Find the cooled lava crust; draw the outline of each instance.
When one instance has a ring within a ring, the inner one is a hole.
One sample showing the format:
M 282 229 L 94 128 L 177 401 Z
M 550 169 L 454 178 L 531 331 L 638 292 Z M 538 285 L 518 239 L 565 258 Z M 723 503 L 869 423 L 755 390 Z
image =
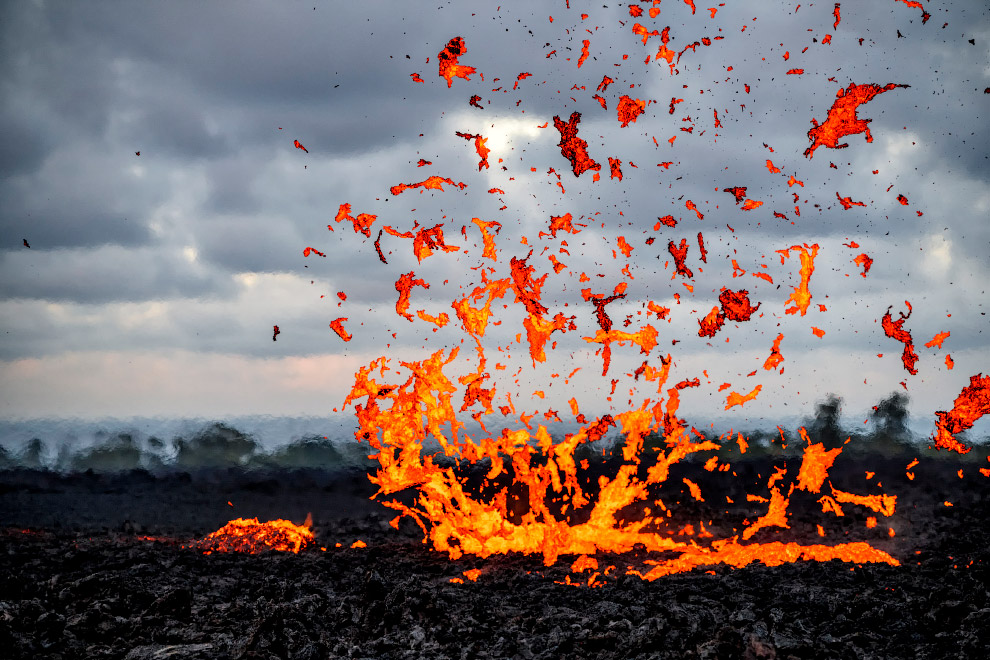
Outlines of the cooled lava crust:
M 924 460 L 908 483 L 901 458 L 870 457 L 866 462 L 898 497 L 895 537 L 878 541 L 865 527 L 865 514 L 852 513 L 830 527 L 824 543 L 866 539 L 901 560 L 901 566 L 803 562 L 771 568 L 757 563 L 741 569 L 706 567 L 649 582 L 625 573 L 626 567 L 644 568 L 645 552 L 597 556 L 601 565 L 616 565 L 615 575 L 599 588 L 566 585 L 574 556 L 545 568 L 540 558 L 515 555 L 451 560 L 425 546 L 415 525 L 387 526 L 393 514 L 367 499 L 373 491 L 364 474 L 333 474 L 311 471 L 255 473 L 223 471 L 155 476 L 142 472 L 106 475 L 17 471 L 0 473 L 0 648 L 6 658 L 412 658 L 990 658 L 990 529 L 990 481 L 968 466 L 966 479 L 958 479 L 956 459 Z M 298 553 L 204 554 L 192 544 L 237 516 L 302 520 L 312 511 L 317 543 Z M 762 540 L 823 541 L 814 533 L 801 533 L 802 510 L 794 510 L 791 530 L 767 531 Z M 677 512 L 686 522 L 712 512 L 683 506 Z M 771 467 L 752 461 L 737 468 L 769 471 Z M 480 569 L 476 583 L 464 577 L 470 569 Z M 358 539 L 368 547 L 350 547 Z

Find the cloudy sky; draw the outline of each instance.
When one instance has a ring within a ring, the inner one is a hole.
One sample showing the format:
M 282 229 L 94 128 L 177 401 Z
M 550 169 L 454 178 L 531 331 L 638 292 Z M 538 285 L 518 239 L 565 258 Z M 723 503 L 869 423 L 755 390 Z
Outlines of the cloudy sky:
M 700 377 L 700 387 L 681 391 L 682 412 L 748 425 L 806 414 L 828 393 L 836 393 L 859 415 L 892 391 L 907 388 L 917 418 L 948 407 L 973 374 L 990 371 L 987 330 L 990 235 L 990 16 L 983 0 L 924 4 L 931 20 L 903 1 L 842 2 L 838 26 L 832 3 L 730 3 L 693 10 L 685 1 L 641 2 L 642 16 L 626 5 L 564 1 L 421 3 L 291 2 L 33 2 L 4 3 L 0 20 L 0 224 L 0 415 L 4 418 L 134 416 L 323 415 L 340 406 L 359 367 L 382 355 L 419 361 L 437 350 L 462 346 L 451 374 L 472 372 L 474 351 L 449 306 L 487 278 L 508 278 L 510 257 L 529 258 L 549 313 L 573 316 L 576 330 L 552 335 L 545 363 L 533 365 L 522 324 L 526 312 L 511 291 L 497 303 L 485 344 L 498 407 L 511 397 L 519 412 L 554 410 L 569 420 L 572 396 L 589 415 L 637 407 L 657 389 L 627 376 L 646 359 L 656 368 L 668 352 L 674 360 L 670 383 Z M 848 135 L 845 149 L 819 148 L 807 159 L 812 118 L 824 122 L 838 90 L 851 84 L 901 84 L 858 108 L 873 136 Z M 624 281 L 626 297 L 605 307 L 617 330 L 658 329 L 658 346 L 645 356 L 635 346 L 615 344 L 608 376 L 587 338 L 600 326 L 581 289 L 608 296 Z M 749 322 L 729 322 L 714 338 L 698 337 L 698 321 L 712 309 L 722 288 L 746 289 L 759 310 Z M 552 119 L 581 112 L 579 134 L 603 169 L 574 177 Z M 373 241 L 386 225 L 405 233 L 441 223 L 451 251 L 416 260 L 410 239 L 383 234 L 379 260 Z M 818 244 L 807 315 L 784 313 L 800 275 L 799 253 L 776 250 Z M 879 319 L 907 311 L 906 300 L 914 307 L 903 328 L 912 333 L 919 358 L 915 376 L 900 363 L 902 344 L 885 336 Z M 410 311 L 453 318 L 445 328 L 397 315 L 395 281 L 409 271 L 431 285 L 413 289 Z M 459 61 L 477 72 L 448 84 L 438 73 L 438 52 L 459 35 L 467 47 Z M 377 217 L 369 239 L 333 219 L 342 203 Z M 472 218 L 500 222 L 497 262 L 483 257 L 481 235 Z M 391 185 L 448 177 L 467 186 L 390 194 Z M 666 244 L 687 238 L 690 279 L 677 275 Z M 645 112 L 623 128 L 615 111 L 622 95 L 646 102 Z M 547 236 L 550 217 L 571 213 L 581 233 Z M 487 137 L 490 167 L 480 170 L 473 143 L 456 132 Z M 737 186 L 763 205 L 746 212 L 724 188 Z M 760 384 L 759 397 L 724 413 L 728 393 L 749 393 Z M 784 361 L 772 371 L 762 368 L 779 333 Z M 656 57 L 667 25 L 674 66 Z M 328 325 L 340 316 L 354 339 L 345 343 Z M 646 313 L 649 300 L 672 310 L 667 321 Z M 874 260 L 867 276 L 852 259 L 862 252 Z M 620 159 L 623 179 L 609 177 L 609 157 Z M 703 232 L 708 262 L 701 262 L 697 233 Z M 942 348 L 923 345 L 945 330 Z M 653 228 L 667 214 L 678 226 Z M 862 203 L 844 210 L 839 197 Z M 549 254 L 566 266 L 555 274 Z M 616 82 L 598 93 L 604 75 Z M 619 236 L 634 250 L 621 254 Z

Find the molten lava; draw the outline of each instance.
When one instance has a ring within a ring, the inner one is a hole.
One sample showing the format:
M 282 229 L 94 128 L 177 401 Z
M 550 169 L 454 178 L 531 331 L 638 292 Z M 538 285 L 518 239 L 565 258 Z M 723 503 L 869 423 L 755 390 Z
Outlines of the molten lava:
M 848 143 L 839 143 L 840 139 L 849 135 L 865 133 L 867 143 L 873 141 L 869 128 L 870 119 L 860 119 L 857 115 L 857 107 L 870 101 L 879 94 L 899 88 L 908 88 L 908 85 L 890 83 L 882 87 L 875 84 L 858 85 L 852 82 L 846 89 L 840 88 L 836 94 L 836 99 L 828 112 L 826 120 L 820 125 L 817 120 L 812 119 L 813 128 L 808 131 L 808 138 L 813 142 L 803 154 L 810 159 L 818 147 L 823 146 L 836 149 L 849 147 Z
M 395 283 L 395 314 L 444 342 L 414 357 L 372 359 L 358 370 L 345 403 L 357 420 L 356 440 L 370 445 L 379 502 L 415 522 L 432 548 L 453 558 L 518 553 L 540 555 L 548 566 L 564 554 L 581 584 L 597 585 L 619 569 L 600 569 L 594 553 L 645 549 L 650 559 L 624 571 L 648 579 L 717 564 L 739 567 L 758 561 L 773 566 L 800 560 L 899 563 L 893 556 L 865 542 L 804 545 L 788 541 L 789 530 L 825 536 L 825 523 L 805 511 L 791 515 L 791 499 L 808 498 L 823 518 L 848 515 L 853 507 L 868 509 L 870 520 L 894 515 L 896 498 L 885 494 L 861 494 L 836 489 L 828 476 L 843 450 L 812 442 L 803 428 L 801 460 L 776 461 L 773 474 L 747 484 L 739 523 L 675 519 L 677 507 L 718 506 L 717 479 L 738 480 L 729 459 L 748 449 L 747 438 L 702 433 L 677 416 L 682 396 L 725 394 L 724 409 L 762 406 L 763 383 L 732 387 L 726 374 L 717 375 L 657 349 L 691 341 L 710 353 L 718 332 L 735 342 L 733 323 L 751 323 L 762 334 L 787 315 L 805 317 L 812 305 L 810 282 L 821 246 L 798 239 L 762 241 L 759 258 L 746 254 L 733 226 L 741 215 L 751 233 L 772 217 L 797 226 L 804 204 L 825 212 L 867 205 L 826 188 L 781 172 L 788 155 L 761 156 L 735 171 L 738 178 L 710 199 L 700 186 L 668 194 L 688 173 L 683 154 L 642 170 L 600 131 L 649 142 L 649 148 L 680 155 L 683 142 L 649 133 L 660 120 L 679 123 L 671 131 L 695 149 L 714 115 L 716 131 L 732 131 L 732 109 L 709 105 L 686 84 L 670 91 L 669 115 L 684 110 L 685 117 L 651 117 L 644 112 L 649 102 L 621 94 L 636 87 L 626 70 L 636 62 L 604 63 L 607 51 L 580 37 L 565 74 L 575 103 L 606 109 L 608 87 L 617 84 L 613 120 L 589 123 L 594 149 L 609 155 L 607 180 L 579 132 L 581 112 L 553 116 L 560 155 L 544 154 L 551 163 L 524 162 L 526 148 L 489 146 L 482 134 L 444 131 L 447 140 L 472 142 L 479 159 L 476 173 L 473 158 L 464 176 L 478 176 L 477 185 L 437 176 L 389 187 L 391 195 L 456 186 L 468 198 L 477 189 L 493 215 L 510 208 L 528 173 L 545 172 L 555 201 L 509 212 L 498 221 L 440 208 L 433 219 L 401 232 L 391 226 L 381 227 L 362 279 Z M 869 119 L 859 119 L 856 110 L 876 96 L 904 85 L 851 85 L 839 90 L 825 120 L 808 131 L 808 159 L 819 147 L 844 148 L 843 138 L 863 132 L 870 143 Z M 990 411 L 990 380 L 975 376 L 951 412 L 939 412 L 937 445 L 963 451 L 953 436 Z M 645 64 L 664 60 L 674 76 L 682 55 L 725 37 L 689 37 L 681 51 L 671 50 L 671 28 L 635 23 L 625 36 L 638 49 L 659 36 L 659 50 Z M 455 76 L 467 81 L 475 69 L 458 63 L 465 52 L 464 38 L 454 37 L 438 55 L 439 74 L 451 88 Z M 601 358 L 602 378 L 582 372 L 579 383 L 600 394 L 600 413 L 581 412 L 579 387 L 550 402 L 584 365 Z M 780 312 L 773 300 L 780 276 L 763 261 L 776 252 L 783 267 L 797 253 L 797 279 Z M 385 234 L 411 243 L 422 278 L 406 265 L 388 265 L 380 241 Z M 768 380 L 783 374 L 782 333 L 776 330 L 768 358 L 762 339 L 752 377 L 762 363 Z M 881 323 L 887 335 L 905 343 L 904 364 L 912 373 L 916 357 L 902 318 L 895 322 L 888 311 Z M 666 205 L 692 213 L 709 238 L 696 228 L 699 260 Z M 352 216 L 350 204 L 341 204 L 335 222 L 351 221 L 356 233 L 370 239 L 376 215 Z M 503 135 L 501 107 L 474 94 L 468 102 L 473 108 L 491 110 L 491 135 Z M 568 194 L 556 169 L 566 162 L 576 178 L 591 170 Z M 454 311 L 431 313 L 412 305 L 414 288 L 419 296 Z M 513 91 L 536 87 L 529 74 L 513 67 Z M 748 273 L 753 289 L 719 287 L 719 283 Z M 575 425 L 560 434 L 554 426 L 569 406 Z M 622 192 L 614 204 L 593 206 L 608 187 Z M 638 216 L 627 204 L 639 197 L 656 205 Z M 782 195 L 793 199 L 794 213 L 770 209 Z M 864 253 L 852 258 L 865 277 L 874 261 Z M 576 82 L 568 78 L 591 71 L 602 83 Z M 827 199 L 802 201 L 801 195 L 827 189 Z M 660 187 L 642 177 L 649 169 L 664 177 Z M 450 581 L 475 581 L 481 573 L 473 569 Z M 397 345 L 413 345 L 389 326 Z M 643 9 L 630 4 L 629 16 L 642 17 Z M 347 342 L 341 317 L 333 328 Z M 591 465 L 601 451 L 609 451 L 608 460 Z M 747 199 L 747 186 L 766 201 Z M 415 154 L 409 164 L 433 165 Z M 841 20 L 836 3 L 833 28 Z M 706 297 L 718 292 L 718 306 Z M 660 15 L 656 1 L 649 18 Z M 390 214 L 401 213 L 392 199 Z M 821 339 L 825 330 L 809 327 Z
M 256 518 L 247 519 L 239 518 L 232 520 L 221 528 L 207 536 L 196 544 L 197 549 L 207 554 L 218 552 L 231 552 L 253 554 L 269 551 L 274 551 L 298 553 L 314 541 L 314 535 L 310 528 L 312 524 L 311 518 L 307 516 L 307 521 L 301 526 L 284 519 L 278 519 L 262 523 Z
M 789 256 L 790 250 L 798 250 L 800 260 L 800 282 L 790 295 L 786 302 L 792 302 L 796 305 L 785 310 L 786 314 L 794 314 L 800 312 L 801 317 L 805 315 L 812 297 L 809 288 L 810 278 L 814 271 L 814 260 L 818 253 L 819 248 L 818 244 L 809 245 L 805 244 L 800 246 L 796 245 L 784 250 L 776 250 L 781 256 L 782 265 Z
M 459 36 L 450 39 L 444 49 L 437 55 L 439 75 L 447 81 L 448 89 L 452 86 L 454 76 L 466 80 L 470 80 L 469 76 L 477 70 L 473 67 L 459 64 L 459 57 L 466 52 L 465 40 Z
M 576 111 L 571 113 L 567 122 L 562 121 L 557 115 L 553 117 L 554 126 L 560 134 L 561 138 L 558 144 L 562 155 L 571 162 L 573 174 L 577 177 L 589 170 L 601 170 L 601 165 L 592 159 L 587 152 L 588 143 L 577 136 L 579 124 L 581 120 L 581 113 Z
M 638 99 L 634 99 L 624 94 L 620 99 L 617 108 L 617 114 L 621 127 L 626 127 L 631 123 L 635 123 L 637 119 L 645 110 L 645 102 Z
M 900 318 L 895 322 L 892 318 L 889 307 L 881 321 L 882 328 L 886 336 L 904 344 L 902 355 L 902 362 L 905 369 L 912 375 L 917 375 L 916 364 L 919 358 L 915 351 L 911 333 L 903 328 L 904 324 L 914 310 L 909 302 L 905 301 L 908 310 L 907 314 L 899 313 Z
M 963 454 L 968 452 L 972 449 L 955 439 L 955 435 L 972 427 L 979 418 L 990 413 L 990 376 L 984 377 L 982 373 L 970 377 L 970 384 L 962 390 L 960 394 L 955 400 L 951 411 L 937 411 L 936 433 L 934 437 L 935 447 L 947 449 Z

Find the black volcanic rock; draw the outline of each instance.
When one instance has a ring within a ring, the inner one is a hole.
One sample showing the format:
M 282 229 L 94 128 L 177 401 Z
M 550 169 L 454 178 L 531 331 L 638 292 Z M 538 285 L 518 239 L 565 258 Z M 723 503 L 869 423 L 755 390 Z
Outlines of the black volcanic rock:
M 451 560 L 422 544 L 415 525 L 394 530 L 386 523 L 395 513 L 368 499 L 374 491 L 363 474 L 279 470 L 170 473 L 156 477 L 140 470 L 112 475 L 61 474 L 25 471 L 0 473 L 0 646 L 4 658 L 117 658 L 127 660 L 195 658 L 674 658 L 984 658 L 990 656 L 987 630 L 990 625 L 990 481 L 967 466 L 962 480 L 952 459 L 924 461 L 915 468 L 915 481 L 906 480 L 903 459 L 874 456 L 863 460 L 898 498 L 894 537 L 876 543 L 902 560 L 901 566 L 808 562 L 769 568 L 757 563 L 742 569 L 708 566 L 648 583 L 625 573 L 627 566 L 643 570 L 650 554 L 598 555 L 599 563 L 618 567 L 603 588 L 562 585 L 573 556 L 546 568 L 540 558 L 514 555 Z M 318 543 L 297 555 L 272 552 L 256 555 L 200 554 L 189 543 L 236 517 L 287 518 L 300 522 L 311 511 Z M 865 517 L 850 509 L 845 517 L 831 521 L 828 541 L 866 539 Z M 800 537 L 818 504 L 794 497 L 792 539 L 819 543 L 817 535 Z M 859 463 L 829 475 L 835 485 L 863 483 Z M 675 514 L 687 522 L 719 512 L 701 502 Z M 734 463 L 739 475 L 771 472 L 768 460 Z M 684 474 L 706 486 L 701 466 L 683 466 Z M 477 582 L 451 583 L 474 567 L 482 570 Z M 359 538 L 367 547 L 350 547 Z

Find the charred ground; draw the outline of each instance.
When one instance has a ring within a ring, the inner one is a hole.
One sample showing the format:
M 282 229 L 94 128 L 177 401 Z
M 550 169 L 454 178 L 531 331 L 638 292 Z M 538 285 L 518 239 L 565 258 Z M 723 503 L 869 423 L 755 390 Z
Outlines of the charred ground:
M 990 485 L 970 464 L 943 457 L 923 460 L 907 479 L 904 456 L 885 452 L 835 466 L 830 475 L 836 482 L 860 480 L 866 465 L 899 500 L 892 539 L 865 528 L 865 513 L 851 512 L 829 528 L 825 542 L 866 539 L 900 559 L 901 567 L 803 562 L 771 568 L 757 564 L 734 570 L 718 566 L 648 582 L 624 573 L 627 567 L 645 568 L 645 552 L 597 556 L 601 566 L 617 566 L 607 583 L 599 589 L 566 585 L 573 556 L 546 568 L 538 558 L 513 555 L 452 561 L 422 544 L 420 530 L 406 520 L 397 531 L 387 525 L 393 513 L 368 499 L 373 491 L 365 473 L 356 471 L 203 469 L 156 475 L 138 470 L 113 474 L 12 470 L 0 475 L 0 523 L 4 552 L 0 553 L 0 647 L 14 650 L 9 657 L 203 658 L 440 657 L 466 658 L 647 657 L 986 657 L 990 604 L 988 589 Z M 237 515 L 301 520 L 312 511 L 319 545 L 299 554 L 203 555 L 188 545 Z M 793 501 L 790 530 L 763 530 L 754 540 L 822 541 L 813 530 L 814 502 Z M 709 517 L 717 504 L 681 498 L 671 529 Z M 780 457 L 762 456 L 733 462 L 740 474 L 769 474 Z M 677 467 L 705 489 L 706 473 L 698 463 Z M 482 569 L 476 583 L 463 576 L 469 569 Z M 715 524 L 732 525 L 731 514 Z M 607 459 L 592 467 L 607 471 Z M 350 548 L 359 539 L 368 547 Z

